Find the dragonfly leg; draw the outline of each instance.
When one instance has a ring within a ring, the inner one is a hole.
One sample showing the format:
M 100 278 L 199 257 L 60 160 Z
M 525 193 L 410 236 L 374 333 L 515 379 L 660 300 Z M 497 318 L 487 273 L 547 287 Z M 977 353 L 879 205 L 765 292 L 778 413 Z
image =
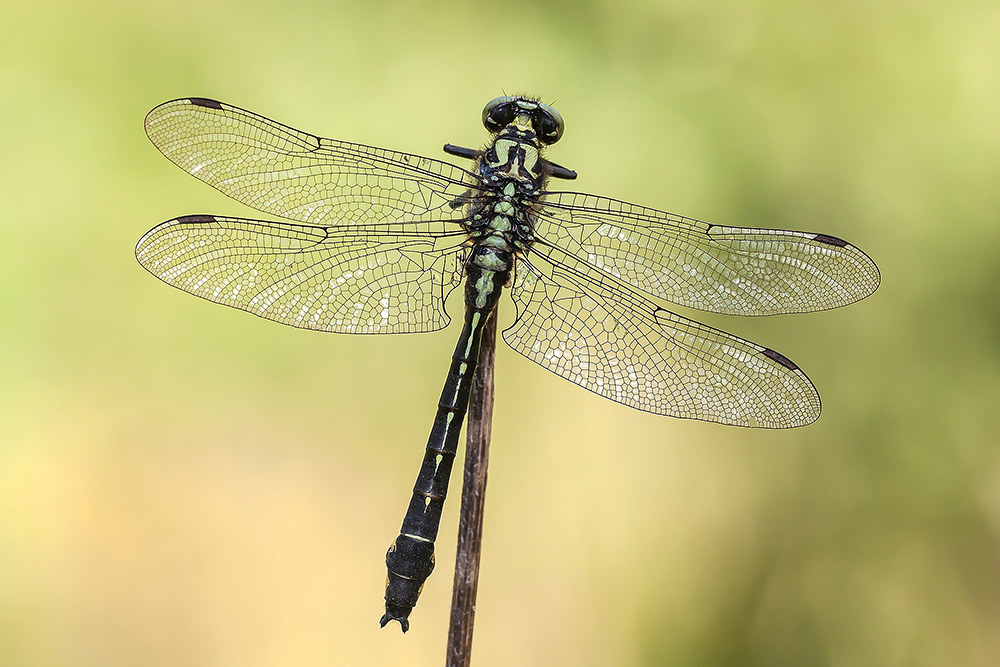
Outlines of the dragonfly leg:
M 474 195 L 472 189 L 468 189 L 456 198 L 448 202 L 448 206 L 453 210 L 463 207 L 473 199 Z
M 577 172 L 566 168 L 551 161 L 545 160 L 543 162 L 547 169 L 550 176 L 568 180 L 572 180 L 577 178 Z
M 468 159 L 478 159 L 483 154 L 483 150 L 462 147 L 450 144 L 444 144 L 444 151 L 449 154 Z

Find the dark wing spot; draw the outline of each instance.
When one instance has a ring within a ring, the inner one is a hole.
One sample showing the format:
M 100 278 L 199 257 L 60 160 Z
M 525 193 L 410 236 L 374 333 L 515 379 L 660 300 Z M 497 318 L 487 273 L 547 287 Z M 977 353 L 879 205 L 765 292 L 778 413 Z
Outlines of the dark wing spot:
M 188 99 L 193 105 L 198 106 L 209 108 L 218 109 L 222 109 L 221 103 L 215 100 L 204 98 L 196 97 L 192 97 Z
M 814 240 L 836 247 L 844 247 L 849 244 L 845 241 L 836 237 L 823 234 L 815 234 Z
M 189 224 L 208 224 L 215 223 L 216 219 L 212 216 L 208 215 L 192 215 L 188 216 L 184 216 L 177 218 L 177 222 Z
M 791 370 L 798 370 L 798 367 L 786 357 L 775 351 L 767 348 L 762 351 L 763 355 Z

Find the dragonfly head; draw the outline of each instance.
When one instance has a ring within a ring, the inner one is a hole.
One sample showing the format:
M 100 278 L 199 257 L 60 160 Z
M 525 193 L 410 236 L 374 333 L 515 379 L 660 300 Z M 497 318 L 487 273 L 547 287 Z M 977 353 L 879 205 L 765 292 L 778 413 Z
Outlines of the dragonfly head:
M 554 108 L 531 98 L 516 96 L 503 96 L 490 101 L 483 110 L 482 121 L 487 130 L 493 133 L 498 133 L 506 127 L 513 125 L 521 131 L 532 130 L 543 144 L 550 145 L 559 140 L 563 134 L 564 124 L 562 117 Z

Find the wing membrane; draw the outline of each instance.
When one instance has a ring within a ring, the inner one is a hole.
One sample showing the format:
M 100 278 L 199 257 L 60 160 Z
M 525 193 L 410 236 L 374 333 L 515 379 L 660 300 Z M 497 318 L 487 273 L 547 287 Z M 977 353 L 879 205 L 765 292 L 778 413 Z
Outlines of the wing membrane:
M 749 316 L 824 310 L 850 304 L 872 294 L 880 282 L 879 272 L 873 261 L 857 247 L 834 237 L 806 232 L 721 226 L 608 198 L 573 192 L 546 193 L 536 229 L 539 238 L 557 245 L 586 262 L 651 295 L 685 306 L 717 313 Z
M 505 341 L 518 352 L 560 376 L 611 400 L 652 413 L 744 426 L 781 428 L 805 425 L 816 420 L 821 410 L 819 395 L 805 374 L 782 355 L 737 337 L 681 317 L 635 295 L 570 255 L 539 252 L 537 244 L 529 262 L 521 259 L 512 295 L 518 309 L 515 323 L 502 333 Z
M 425 220 L 458 220 L 462 214 L 447 205 L 470 187 L 471 175 L 452 164 L 410 154 L 317 137 L 231 105 L 199 98 L 185 98 L 165 103 L 152 110 L 145 119 L 146 133 L 157 148 L 168 158 L 184 170 L 236 200 L 258 210 L 292 220 L 329 225 L 390 223 Z
M 462 279 L 462 242 L 466 237 L 404 225 L 328 227 L 214 216 L 190 216 L 163 222 L 140 239 L 135 252 L 141 265 L 164 282 L 200 297 L 295 327 L 340 333 L 396 333 L 434 331 L 445 327 L 450 321 L 444 309 L 445 298 Z

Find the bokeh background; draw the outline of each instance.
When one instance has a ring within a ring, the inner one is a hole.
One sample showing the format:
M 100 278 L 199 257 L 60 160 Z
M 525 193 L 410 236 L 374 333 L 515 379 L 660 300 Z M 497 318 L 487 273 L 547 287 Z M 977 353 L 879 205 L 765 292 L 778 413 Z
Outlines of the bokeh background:
M 0 664 L 24 666 L 442 665 L 460 484 L 456 478 L 439 539 L 439 560 L 404 638 L 395 627 L 380 631 L 385 548 L 397 532 L 458 329 L 414 336 L 350 337 L 298 331 L 193 298 L 152 279 L 133 260 L 133 243 L 151 226 L 180 214 L 249 212 L 162 159 L 142 133 L 144 113 L 165 100 L 194 94 L 225 100 L 314 133 L 443 158 L 442 143 L 481 144 L 481 106 L 501 92 L 529 92 L 557 105 L 568 127 L 551 158 L 580 172 L 577 188 L 726 224 L 806 229 L 848 238 L 877 259 L 884 282 L 873 298 L 839 311 L 761 319 L 697 317 L 779 350 L 807 370 L 824 397 L 825 413 L 815 426 L 784 432 L 751 431 L 646 415 L 598 398 L 542 370 L 501 345 L 474 665 L 1000 665 L 1000 261 L 1000 46 L 1000 5 L 990 0 L 854 2 L 754 1 L 454 2 L 65 2 L 4 0 L 0 42 Z

